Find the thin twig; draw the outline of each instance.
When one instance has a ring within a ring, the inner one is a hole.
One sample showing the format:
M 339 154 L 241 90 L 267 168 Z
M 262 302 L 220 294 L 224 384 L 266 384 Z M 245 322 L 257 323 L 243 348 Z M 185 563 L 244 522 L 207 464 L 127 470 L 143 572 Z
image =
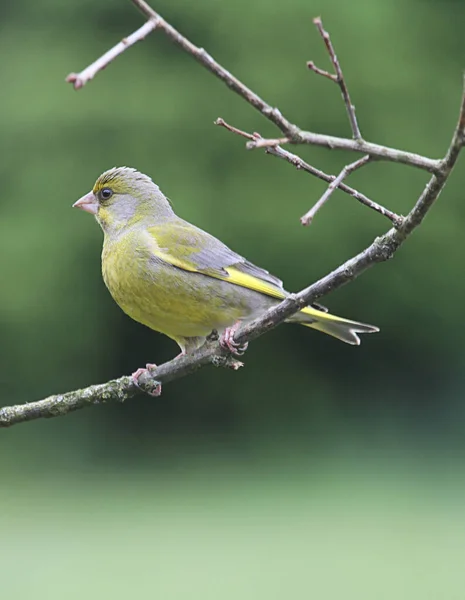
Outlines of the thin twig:
M 308 61 L 307 63 L 307 67 L 311 70 L 317 74 L 327 78 L 334 82 L 334 83 L 338 83 L 337 76 L 327 71 L 316 66 L 314 62 L 312 61 Z
M 339 187 L 342 182 L 349 174 L 365 165 L 372 159 L 367 155 L 350 164 L 345 166 L 329 185 L 326 191 L 314 205 L 301 219 L 302 225 L 307 226 L 312 222 L 315 215 L 320 210 L 330 197 L 336 188 Z
M 299 170 L 303 170 L 316 177 L 331 184 L 335 181 L 336 176 L 327 174 L 319 169 L 314 167 L 295 154 L 289 152 L 279 146 L 266 148 L 266 153 L 285 160 L 294 166 Z M 336 187 L 346 193 L 358 200 L 359 202 L 389 219 L 395 227 L 399 227 L 403 222 L 403 217 L 384 207 L 353 188 L 343 183 L 339 183 Z M 262 137 L 257 133 L 251 134 L 235 127 L 225 122 L 223 118 L 219 118 L 213 123 L 223 127 L 231 132 L 250 140 L 258 140 Z
M 340 138 L 302 130 L 283 116 L 281 112 L 267 103 L 217 62 L 202 48 L 197 47 L 168 23 L 143 0 L 130 0 L 147 18 L 156 22 L 156 29 L 162 31 L 177 45 L 223 82 L 281 130 L 291 143 L 298 144 L 306 144 L 367 154 L 379 159 L 409 165 L 433 173 L 439 169 L 441 160 L 433 159 L 416 154 L 356 139 Z M 262 140 L 259 147 L 264 147 L 271 144 L 276 146 L 276 140 Z M 106 57 L 108 53 L 95 62 L 101 62 L 104 68 L 108 63 Z M 253 140 L 246 146 L 250 149 L 257 147 Z M 75 79 L 71 76 L 70 82 L 74 83 Z
M 349 93 L 338 58 L 337 57 L 328 32 L 323 28 L 322 19 L 318 17 L 312 20 L 323 39 L 327 49 L 336 74 L 335 76 L 315 66 L 312 60 L 307 63 L 308 68 L 319 74 L 329 78 L 339 85 L 348 116 L 354 140 L 361 140 L 362 138 L 355 112 L 355 106 L 352 104 Z
M 300 143 L 340 150 L 354 151 L 369 155 L 374 158 L 400 163 L 415 167 L 432 173 L 438 172 L 441 166 L 441 160 L 428 158 L 421 155 L 371 143 L 364 140 L 355 140 L 333 136 L 319 134 L 306 131 L 300 131 Z M 279 140 L 273 139 L 262 138 L 259 140 L 246 142 L 247 149 L 251 149 L 272 147 L 278 145 Z M 290 143 L 297 144 L 294 140 L 287 140 L 280 143 Z
M 163 31 L 172 41 L 184 51 L 190 55 L 209 71 L 222 81 L 233 91 L 243 98 L 263 115 L 272 122 L 286 135 L 294 139 L 299 134 L 299 128 L 286 119 L 277 108 L 273 108 L 268 104 L 259 96 L 223 67 L 210 55 L 202 48 L 196 46 L 173 27 L 154 10 L 149 5 L 145 0 L 131 0 L 134 5 L 149 19 L 153 19 L 157 21 L 157 30 Z
M 66 78 L 66 82 L 72 83 L 76 91 L 85 85 L 89 81 L 100 71 L 106 68 L 110 62 L 111 62 L 128 48 L 142 40 L 157 27 L 157 22 L 153 19 L 149 19 L 145 24 L 126 38 L 124 38 L 116 45 L 89 66 L 79 73 L 70 73 Z
M 252 140 L 261 138 L 260 134 L 251 134 L 246 132 L 231 125 L 226 122 L 220 117 L 214 121 L 214 125 L 220 126 L 226 129 L 231 132 L 241 136 L 248 139 Z
M 277 306 L 270 309 L 262 316 L 256 319 L 240 329 L 233 338 L 237 344 L 242 344 L 262 335 L 294 314 L 299 310 L 340 287 L 354 280 L 369 268 L 379 263 L 391 259 L 398 249 L 421 223 L 439 197 L 447 182 L 455 166 L 460 153 L 465 144 L 465 77 L 464 75 L 459 118 L 447 154 L 440 162 L 440 168 L 431 177 L 414 206 L 397 229 L 393 228 L 383 235 L 377 238 L 364 250 L 315 283 L 296 294 L 292 294 Z
M 388 218 L 396 228 L 403 224 L 404 217 L 386 208 L 355 189 L 343 183 L 339 183 L 338 189 L 352 196 L 362 204 Z M 336 177 L 325 173 L 309 164 L 295 154 L 291 153 L 280 147 L 267 149 L 266 152 L 272 155 L 285 160 L 296 167 L 297 169 L 301 169 L 315 176 L 324 181 L 330 183 L 334 181 Z

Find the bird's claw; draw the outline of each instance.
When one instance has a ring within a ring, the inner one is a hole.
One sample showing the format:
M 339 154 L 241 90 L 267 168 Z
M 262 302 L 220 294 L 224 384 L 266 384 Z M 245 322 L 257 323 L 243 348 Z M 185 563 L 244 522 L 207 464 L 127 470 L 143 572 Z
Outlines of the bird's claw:
M 138 368 L 132 375 L 132 379 L 136 386 L 144 392 L 153 397 L 156 397 L 160 396 L 162 390 L 162 386 L 160 382 L 154 380 L 150 385 L 145 384 L 141 385 L 139 382 L 139 378 L 144 374 L 151 375 L 151 371 L 156 368 L 156 364 L 147 363 L 145 368 Z
M 219 341 L 221 346 L 229 350 L 233 354 L 237 356 L 243 355 L 247 349 L 249 343 L 240 344 L 234 341 L 234 335 L 240 326 L 241 322 L 237 322 L 232 326 L 225 329 L 221 336 Z

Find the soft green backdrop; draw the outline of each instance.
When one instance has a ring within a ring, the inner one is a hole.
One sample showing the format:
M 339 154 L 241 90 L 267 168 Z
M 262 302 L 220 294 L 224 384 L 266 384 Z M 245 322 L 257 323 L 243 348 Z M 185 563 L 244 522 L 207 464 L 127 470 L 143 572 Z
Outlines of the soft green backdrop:
M 60 419 L 30 423 L 1 432 L 0 541 L 2 595 L 5 599 L 120 598 L 256 598 L 462 599 L 465 550 L 463 499 L 465 325 L 462 315 L 465 298 L 463 224 L 465 217 L 463 164 L 461 160 L 437 206 L 393 261 L 379 266 L 324 301 L 337 313 L 379 325 L 382 331 L 355 349 L 304 328 L 284 326 L 252 344 L 240 373 L 209 369 L 167 386 L 159 400 L 140 396 L 125 405 L 98 407 Z M 127 319 L 112 301 L 100 277 L 101 231 L 89 216 L 69 208 L 103 170 L 116 165 L 132 165 L 154 177 L 183 217 L 212 232 L 248 258 L 282 277 L 290 290 L 301 289 L 364 247 L 389 223 L 338 191 L 307 230 L 298 219 L 326 189 L 323 183 L 260 151 L 246 152 L 243 140 L 212 125 L 218 116 L 239 127 L 271 136 L 277 132 L 266 120 L 158 32 L 131 49 L 77 93 L 63 81 L 67 73 L 82 69 L 144 21 L 129 1 L 4 0 L 0 5 L 0 182 L 0 273 L 1 405 L 25 402 L 128 373 L 148 361 L 163 362 L 178 352 L 175 344 Z M 153 0 L 153 8 L 301 127 L 328 134 L 351 135 L 338 88 L 305 69 L 307 59 L 329 68 L 327 55 L 311 19 L 320 14 L 337 48 L 365 138 L 438 158 L 445 153 L 457 116 L 465 51 L 465 2 L 409 0 L 226 1 Z M 352 176 L 352 184 L 398 213 L 407 213 L 427 180 L 424 173 L 400 165 L 375 164 Z M 301 148 L 302 156 L 327 172 L 336 173 L 354 156 L 315 148 Z

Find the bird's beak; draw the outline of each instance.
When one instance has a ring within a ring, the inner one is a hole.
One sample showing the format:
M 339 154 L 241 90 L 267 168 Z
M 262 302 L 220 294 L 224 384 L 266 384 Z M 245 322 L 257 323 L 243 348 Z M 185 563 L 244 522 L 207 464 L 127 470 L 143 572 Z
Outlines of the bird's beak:
M 98 211 L 98 202 L 93 192 L 92 191 L 82 197 L 73 204 L 72 207 L 81 209 L 91 214 L 96 215 Z

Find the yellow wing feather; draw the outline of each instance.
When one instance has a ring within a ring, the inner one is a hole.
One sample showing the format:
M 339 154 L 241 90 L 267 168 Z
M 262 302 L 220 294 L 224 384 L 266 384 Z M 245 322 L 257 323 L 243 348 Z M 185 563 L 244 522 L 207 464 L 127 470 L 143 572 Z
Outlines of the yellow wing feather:
M 160 259 L 178 268 L 228 282 L 280 300 L 286 298 L 286 292 L 281 287 L 281 283 L 278 279 L 276 285 L 271 282 L 241 270 L 241 261 L 244 261 L 243 265 L 255 268 L 215 239 L 211 237 L 218 246 L 204 256 L 200 256 L 199 249 L 192 240 L 193 233 L 182 228 L 177 233 L 177 242 L 174 246 L 176 254 L 167 251 L 167 245 L 160 230 L 155 233 L 156 228 L 152 228 L 152 253 Z M 335 337 L 347 343 L 357 345 L 361 342 L 357 333 L 369 333 L 379 331 L 377 327 L 353 321 L 307 306 L 293 316 L 289 320 L 318 330 Z M 203 232 L 195 231 L 196 235 L 208 235 Z M 268 272 L 264 271 L 264 276 L 269 276 Z M 226 261 L 221 260 L 226 257 Z M 227 260 L 231 261 L 228 265 Z
M 269 283 L 251 275 L 243 272 L 234 267 L 226 267 L 225 270 L 228 273 L 229 277 L 217 277 L 229 282 L 278 299 L 285 299 L 285 293 Z

